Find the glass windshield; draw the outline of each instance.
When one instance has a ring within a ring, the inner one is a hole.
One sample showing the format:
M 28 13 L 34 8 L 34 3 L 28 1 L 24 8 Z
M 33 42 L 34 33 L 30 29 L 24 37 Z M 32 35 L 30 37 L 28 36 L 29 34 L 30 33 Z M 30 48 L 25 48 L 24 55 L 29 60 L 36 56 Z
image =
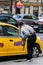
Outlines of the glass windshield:
M 33 16 L 31 17 L 35 20 L 39 19 L 37 18 L 39 17 Z
M 9 26 L 8 28 L 7 26 L 7 33 L 9 36 L 13 36 L 18 37 L 18 30 L 14 28 Z
M 8 17 L 7 21 L 9 22 L 7 23 L 17 24 L 17 21 L 14 19 L 10 17 Z

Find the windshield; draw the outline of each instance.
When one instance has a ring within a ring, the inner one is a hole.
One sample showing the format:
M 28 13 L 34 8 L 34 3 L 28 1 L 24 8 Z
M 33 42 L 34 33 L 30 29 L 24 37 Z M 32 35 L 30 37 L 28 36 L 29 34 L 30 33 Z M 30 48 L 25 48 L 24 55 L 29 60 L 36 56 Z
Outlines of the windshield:
M 39 19 L 37 18 L 39 17 L 33 16 L 31 17 L 35 20 Z
M 8 23 L 17 24 L 17 21 L 14 19 L 10 17 L 7 18 Z

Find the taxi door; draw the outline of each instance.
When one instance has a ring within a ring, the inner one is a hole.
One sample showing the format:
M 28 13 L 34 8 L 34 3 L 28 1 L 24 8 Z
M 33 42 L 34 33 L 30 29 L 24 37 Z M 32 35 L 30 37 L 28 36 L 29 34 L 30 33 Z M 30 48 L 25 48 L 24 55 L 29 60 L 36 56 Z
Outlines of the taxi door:
M 7 39 L 9 46 L 9 51 L 8 55 L 16 55 L 23 54 L 23 50 L 24 52 L 22 44 L 22 39 L 18 34 L 18 30 L 14 28 L 9 26 L 8 28 L 7 26 L 7 35 L 8 41 Z
M 3 27 L 4 26 L 0 25 L 0 56 L 7 56 L 8 54 L 8 45 L 6 36 L 5 36 L 3 31 Z

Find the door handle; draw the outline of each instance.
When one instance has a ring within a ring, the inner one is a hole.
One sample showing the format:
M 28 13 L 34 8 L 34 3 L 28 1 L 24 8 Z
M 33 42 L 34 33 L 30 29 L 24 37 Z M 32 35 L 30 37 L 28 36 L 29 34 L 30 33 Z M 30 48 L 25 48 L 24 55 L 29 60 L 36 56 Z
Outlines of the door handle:
M 14 40 L 9 40 L 12 41 Z

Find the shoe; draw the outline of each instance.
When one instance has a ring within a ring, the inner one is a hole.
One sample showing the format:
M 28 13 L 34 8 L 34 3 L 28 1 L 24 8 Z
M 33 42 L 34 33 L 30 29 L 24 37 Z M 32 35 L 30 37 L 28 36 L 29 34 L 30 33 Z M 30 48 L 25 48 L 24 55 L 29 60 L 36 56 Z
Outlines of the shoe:
M 31 57 L 29 58 L 26 59 L 29 60 L 33 58 Z

